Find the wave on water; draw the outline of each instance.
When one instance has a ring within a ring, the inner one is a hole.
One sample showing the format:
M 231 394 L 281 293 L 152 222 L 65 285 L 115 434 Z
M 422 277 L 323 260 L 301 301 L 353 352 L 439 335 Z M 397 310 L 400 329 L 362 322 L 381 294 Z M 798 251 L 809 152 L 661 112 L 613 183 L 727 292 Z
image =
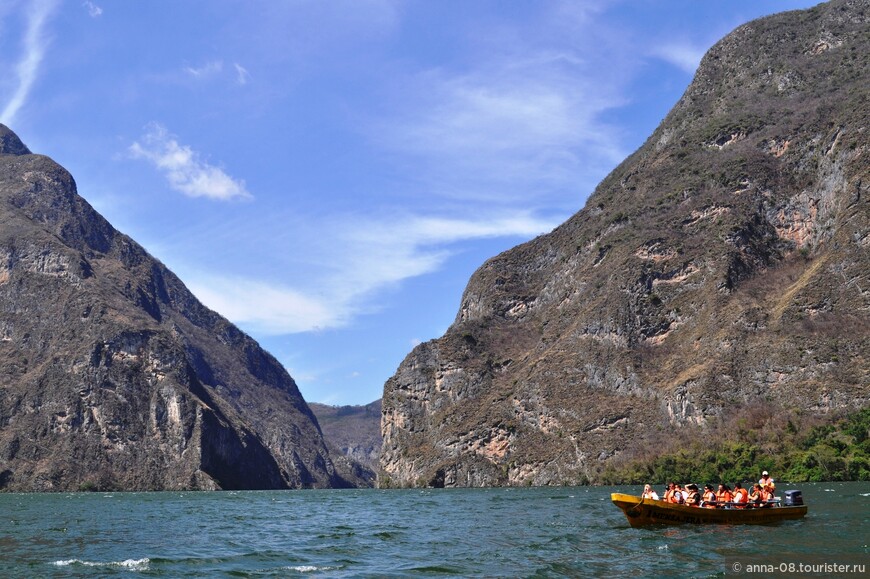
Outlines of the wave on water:
M 167 493 L 117 494 L 111 499 L 88 493 L 73 510 L 63 495 L 17 495 L 0 493 L 0 512 L 15 518 L 14 527 L 7 529 L 0 523 L 0 577 L 190 577 L 296 577 L 300 579 L 330 576 L 458 577 L 717 576 L 737 558 L 782 555 L 820 558 L 830 553 L 853 556 L 866 553 L 868 523 L 863 505 L 870 505 L 870 483 L 807 483 L 803 494 L 813 499 L 806 519 L 770 526 L 660 526 L 633 530 L 609 497 L 618 487 L 461 490 L 358 491 L 321 493 L 240 493 L 234 496 L 218 493 Z
M 86 561 L 78 559 L 61 560 L 55 561 L 51 564 L 61 567 L 79 565 L 89 567 L 115 567 L 124 568 L 133 571 L 145 571 L 149 570 L 150 558 L 143 558 L 141 559 L 129 559 L 122 561 L 98 562 Z

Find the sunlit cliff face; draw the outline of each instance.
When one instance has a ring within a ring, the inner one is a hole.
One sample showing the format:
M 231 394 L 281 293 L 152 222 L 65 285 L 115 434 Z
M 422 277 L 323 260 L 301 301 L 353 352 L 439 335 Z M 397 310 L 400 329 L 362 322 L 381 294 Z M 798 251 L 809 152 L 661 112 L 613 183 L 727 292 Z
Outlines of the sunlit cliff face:
M 415 348 L 384 387 L 382 484 L 396 486 L 546 485 L 593 481 L 609 461 L 639 452 L 652 455 L 701 426 L 712 426 L 753 405 L 818 414 L 863 406 L 870 397 L 868 350 L 870 294 L 870 176 L 868 172 L 870 102 L 864 89 L 870 78 L 866 29 L 870 12 L 864 3 L 843 1 L 759 20 L 738 28 L 707 53 L 692 83 L 653 136 L 600 184 L 585 208 L 556 230 L 489 260 L 470 279 L 454 324 L 443 337 Z

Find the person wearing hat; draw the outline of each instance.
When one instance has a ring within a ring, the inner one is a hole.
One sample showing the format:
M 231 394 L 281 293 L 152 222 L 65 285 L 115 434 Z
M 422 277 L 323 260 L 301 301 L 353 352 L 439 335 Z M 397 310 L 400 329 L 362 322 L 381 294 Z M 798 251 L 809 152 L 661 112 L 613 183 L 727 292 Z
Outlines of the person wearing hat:
M 773 496 L 775 489 L 775 485 L 774 480 L 769 475 L 768 471 L 764 470 L 758 484 L 760 484 L 763 490 L 767 492 L 771 496 Z

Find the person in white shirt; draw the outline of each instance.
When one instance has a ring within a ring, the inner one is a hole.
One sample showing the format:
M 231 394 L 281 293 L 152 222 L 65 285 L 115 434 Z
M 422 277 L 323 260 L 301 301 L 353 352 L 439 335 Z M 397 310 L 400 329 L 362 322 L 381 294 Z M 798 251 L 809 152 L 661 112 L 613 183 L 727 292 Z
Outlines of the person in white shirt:
M 642 498 L 646 499 L 659 500 L 659 497 L 649 484 L 646 484 L 643 491 Z
M 682 486 L 678 485 L 678 488 L 682 496 L 682 503 L 686 503 L 688 501 L 689 495 L 689 491 L 687 486 Z

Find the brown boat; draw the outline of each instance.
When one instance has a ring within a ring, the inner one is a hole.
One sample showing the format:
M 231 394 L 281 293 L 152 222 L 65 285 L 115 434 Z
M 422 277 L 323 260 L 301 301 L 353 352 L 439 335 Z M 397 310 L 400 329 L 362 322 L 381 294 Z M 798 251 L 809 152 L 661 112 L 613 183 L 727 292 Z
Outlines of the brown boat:
M 670 503 L 662 500 L 644 499 L 638 496 L 612 492 L 611 498 L 615 505 L 621 509 L 632 527 L 663 524 L 765 524 L 804 517 L 808 510 L 802 499 L 800 491 L 787 491 L 785 503 L 774 502 L 759 506 L 746 505 L 742 508 L 727 508 L 735 505 L 729 505 L 725 508 L 707 508 Z

